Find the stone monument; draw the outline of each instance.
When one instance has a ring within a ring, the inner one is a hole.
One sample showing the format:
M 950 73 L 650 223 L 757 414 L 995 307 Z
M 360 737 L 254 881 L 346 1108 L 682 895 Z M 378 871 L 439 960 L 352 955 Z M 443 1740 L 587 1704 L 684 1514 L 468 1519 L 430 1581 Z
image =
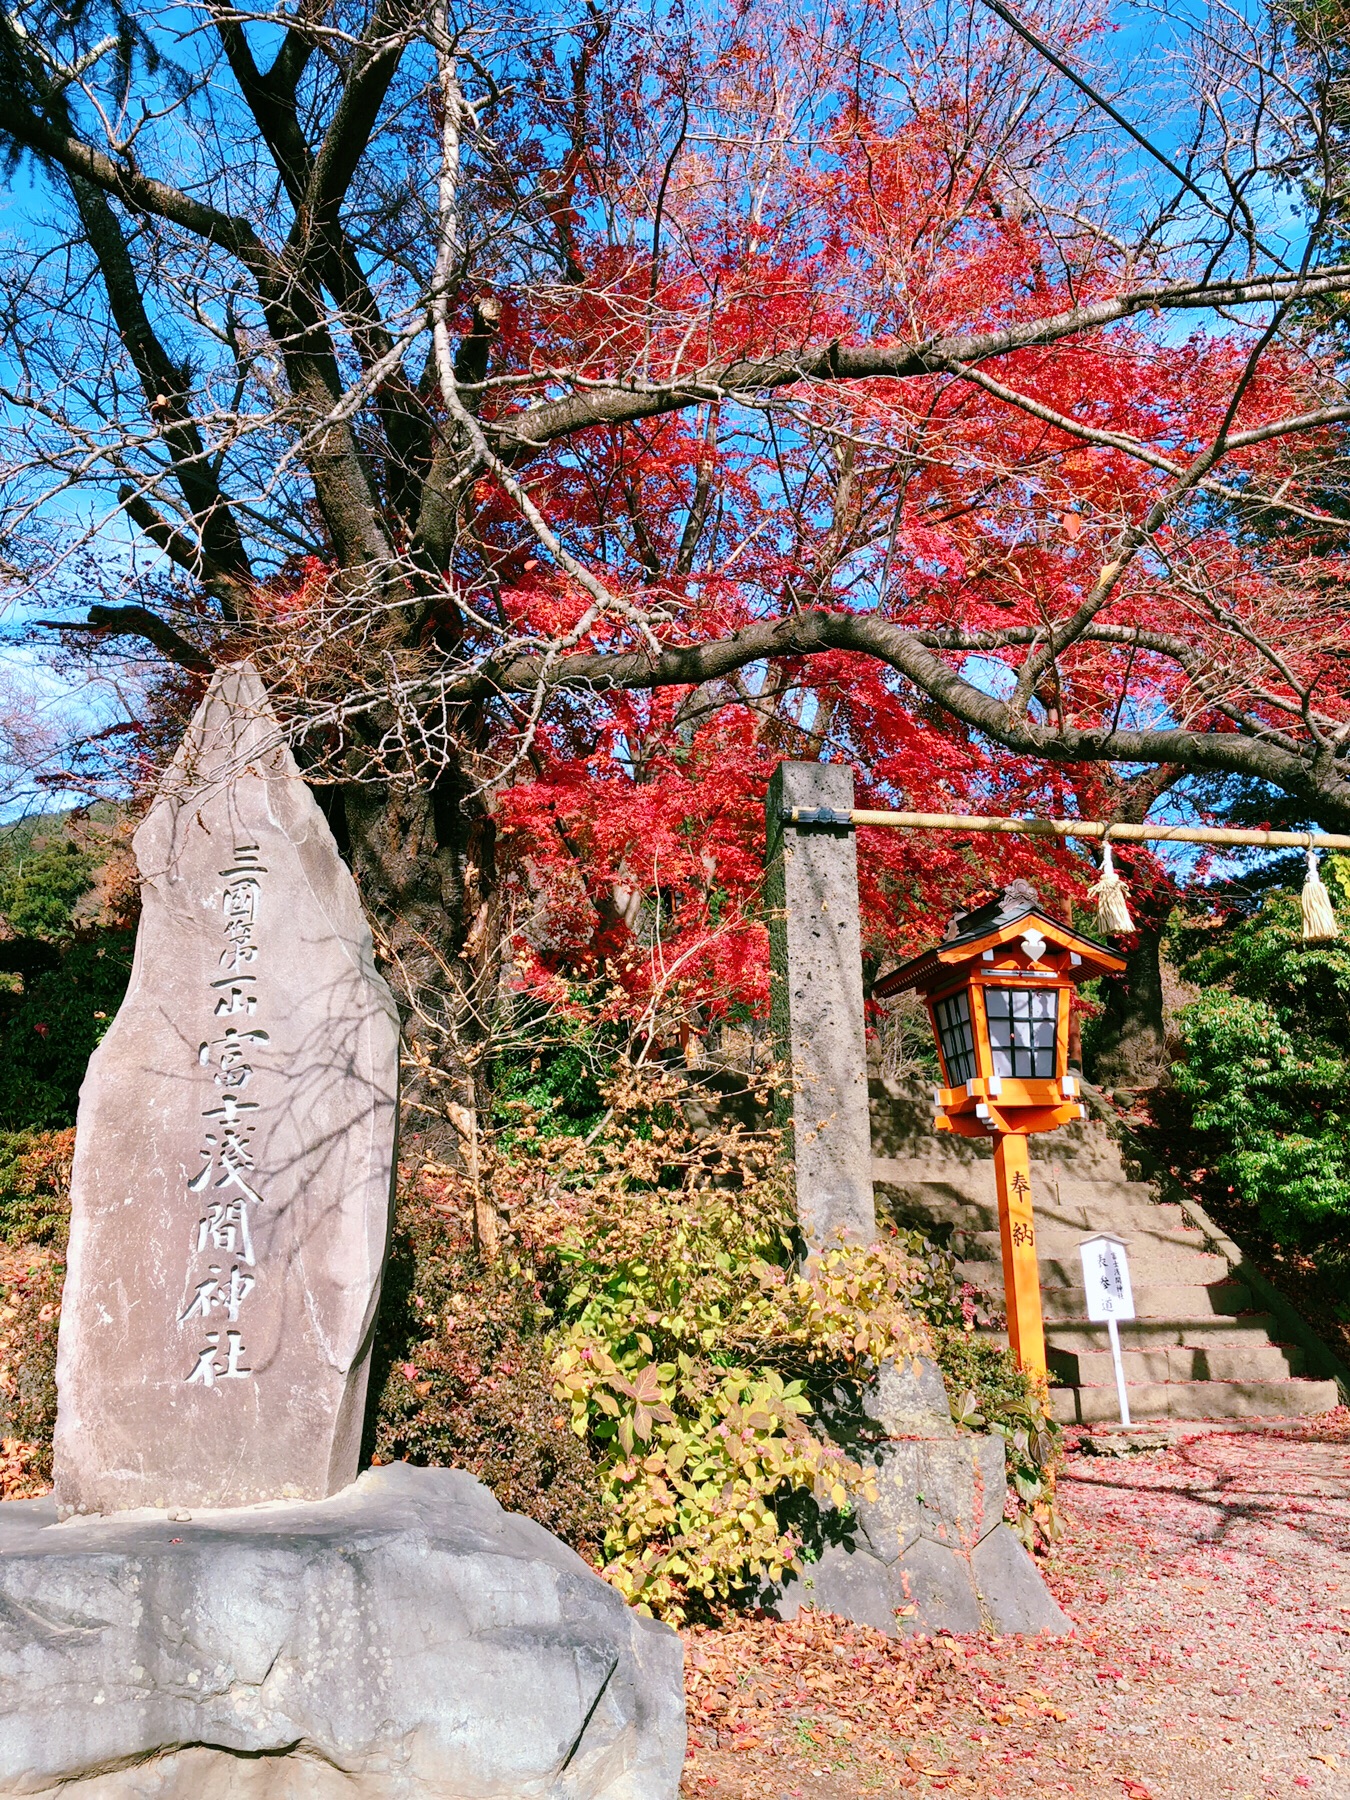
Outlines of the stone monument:
M 351 1483 L 357 1472 L 372 1335 L 390 1222 L 400 1026 L 391 994 L 374 967 L 372 942 L 353 880 L 282 736 L 258 675 L 245 663 L 217 674 L 134 841 L 144 900 L 129 991 L 81 1087 L 73 1179 L 71 1239 L 58 1351 L 54 1486 L 62 1512 L 113 1512 L 139 1506 L 222 1507 L 263 1500 L 324 1498 Z
M 819 1560 L 766 1595 L 767 1604 L 783 1618 L 810 1604 L 886 1631 L 1066 1632 L 1072 1624 L 1051 1598 L 1030 1556 L 1003 1517 L 1006 1486 L 1002 1441 L 957 1429 L 940 1372 L 931 1360 L 883 1365 L 864 1405 L 871 1419 L 863 1435 L 879 1497 L 862 1503 Z M 791 1126 L 796 1207 L 802 1234 L 812 1251 L 841 1240 L 868 1244 L 876 1235 L 864 1029 L 853 775 L 838 765 L 782 763 L 771 780 L 766 799 L 766 899 L 768 904 L 774 1037 L 780 1066 L 790 1077 L 780 1094 L 780 1113 Z
M 676 1633 L 640 1615 L 541 1525 L 508 1513 L 466 1472 L 395 1465 L 357 1473 L 369 1362 L 391 1213 L 399 1027 L 350 875 L 287 748 L 256 672 L 244 663 L 217 673 L 135 843 L 145 898 L 130 989 L 81 1089 L 70 1252 L 59 1339 L 55 1497 L 0 1504 L 0 1796 L 113 1800 L 676 1800 L 685 1743 L 681 1645 Z

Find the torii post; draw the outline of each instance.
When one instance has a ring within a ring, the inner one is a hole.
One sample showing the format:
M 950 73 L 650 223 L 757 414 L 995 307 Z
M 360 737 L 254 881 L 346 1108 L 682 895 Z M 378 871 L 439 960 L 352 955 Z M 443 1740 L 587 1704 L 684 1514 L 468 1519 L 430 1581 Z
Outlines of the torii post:
M 810 1248 L 815 1252 L 840 1239 L 867 1244 L 876 1238 L 864 1024 L 856 839 L 850 817 L 855 793 L 852 771 L 837 765 L 785 762 L 773 773 L 766 800 L 766 892 L 770 935 L 772 1026 L 779 1066 L 787 1078 L 777 1097 L 780 1122 L 788 1126 L 798 1221 Z

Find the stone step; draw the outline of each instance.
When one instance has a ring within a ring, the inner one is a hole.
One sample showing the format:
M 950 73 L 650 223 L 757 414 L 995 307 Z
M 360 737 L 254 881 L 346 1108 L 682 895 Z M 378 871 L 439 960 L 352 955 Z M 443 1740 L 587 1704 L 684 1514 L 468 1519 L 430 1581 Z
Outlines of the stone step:
M 1176 1348 L 1196 1350 L 1241 1350 L 1258 1351 L 1270 1345 L 1275 1322 L 1269 1314 L 1247 1313 L 1239 1315 L 1212 1315 L 1207 1318 L 1167 1319 L 1141 1319 L 1120 1322 L 1119 1332 L 1123 1350 L 1148 1352 Z M 1047 1321 L 1045 1327 L 1047 1349 L 1065 1357 L 1090 1356 L 1103 1350 L 1108 1342 L 1104 1324 L 1093 1322 Z M 979 1328 L 979 1335 L 1007 1349 L 1007 1329 Z
M 1159 1241 L 1203 1246 L 1204 1235 L 1183 1221 L 1174 1221 L 1162 1216 L 1162 1209 L 1155 1206 L 1126 1207 L 1102 1206 L 1079 1208 L 1044 1206 L 1034 1209 L 1038 1228 L 1063 1232 L 1076 1240 L 1103 1229 L 1109 1229 L 1128 1239 L 1136 1235 Z
M 1259 1341 L 1250 1344 L 1221 1346 L 1175 1345 L 1149 1349 L 1122 1348 L 1121 1359 L 1127 1384 L 1220 1382 L 1258 1380 L 1283 1380 L 1303 1373 L 1304 1359 L 1300 1348 Z M 1114 1362 L 1108 1346 L 1074 1353 L 1049 1344 L 1046 1351 L 1054 1384 L 1078 1387 L 1114 1385 Z M 1102 1326 L 1100 1343 L 1105 1346 L 1106 1332 Z
M 1187 1244 L 1160 1244 L 1119 1232 L 1126 1239 L 1132 1286 L 1181 1281 L 1204 1285 L 1225 1280 L 1230 1272 L 1226 1259 Z M 1042 1286 L 1082 1286 L 1082 1267 L 1078 1247 L 1082 1236 L 1066 1240 L 1063 1235 L 1037 1228 L 1037 1256 Z M 1001 1264 L 1001 1240 L 997 1232 L 982 1232 L 963 1241 L 967 1260 Z
M 1059 1218 L 1071 1229 L 1101 1229 L 1106 1219 L 1114 1225 L 1132 1224 L 1167 1231 L 1192 1232 L 1179 1205 L 1157 1203 L 1146 1184 L 1065 1184 L 1033 1192 L 1033 1205 L 1038 1219 Z M 968 1224 L 971 1213 L 978 1217 L 981 1229 L 997 1226 L 997 1202 L 991 1174 L 967 1185 L 952 1176 L 960 1171 L 934 1170 L 918 1175 L 910 1165 L 888 1167 L 880 1162 L 874 1164 L 874 1179 L 893 1190 L 881 1202 L 904 1202 L 905 1209 L 958 1228 Z
M 1033 1208 L 1038 1213 L 1047 1212 L 1077 1225 L 1086 1217 L 1096 1229 L 1103 1218 L 1138 1221 L 1165 1230 L 1190 1229 L 1180 1206 L 1159 1203 L 1153 1196 L 1153 1190 L 1144 1184 L 1090 1184 L 1062 1183 L 1056 1191 L 1033 1193 Z
M 1208 1313 L 1227 1315 L 1237 1314 L 1251 1308 L 1251 1291 L 1243 1284 L 1234 1280 L 1208 1284 L 1176 1283 L 1143 1283 L 1135 1285 L 1133 1291 L 1136 1313 L 1143 1318 L 1203 1317 Z M 1066 1287 L 1043 1290 L 1042 1299 L 1043 1316 L 1048 1321 L 1078 1323 L 1086 1320 L 1086 1299 L 1083 1289 Z
M 1148 1282 L 1132 1284 L 1136 1311 L 1141 1319 L 1171 1320 L 1234 1315 L 1251 1309 L 1250 1291 L 1242 1282 L 1184 1283 Z M 1081 1286 L 1043 1286 L 1042 1311 L 1046 1324 L 1079 1324 L 1087 1321 L 1086 1296 Z M 987 1263 L 957 1263 L 957 1275 L 979 1287 L 990 1288 Z
M 908 1187 L 929 1182 L 984 1202 L 993 1191 L 995 1179 L 992 1156 L 966 1162 L 943 1154 L 941 1147 L 935 1152 L 913 1157 L 873 1156 L 874 1179 Z M 1057 1194 L 1063 1198 L 1112 1194 L 1144 1199 L 1154 1205 L 1152 1184 L 1125 1176 L 1118 1163 L 1113 1172 L 1105 1165 L 1075 1170 L 1041 1164 L 1034 1158 L 1031 1169 L 1033 1200 L 1050 1200 Z
M 1167 1418 L 1191 1419 L 1313 1416 L 1334 1409 L 1340 1401 L 1336 1381 L 1295 1378 L 1284 1380 L 1191 1381 L 1126 1384 L 1132 1419 Z M 1107 1385 L 1078 1387 L 1051 1386 L 1051 1413 L 1062 1424 L 1107 1422 L 1120 1418 L 1115 1383 Z
M 1212 1315 L 1196 1318 L 1145 1318 L 1120 1322 L 1118 1329 L 1123 1348 L 1149 1350 L 1179 1346 L 1199 1348 L 1233 1348 L 1245 1345 L 1258 1348 L 1269 1341 L 1275 1327 L 1272 1315 L 1261 1313 L 1244 1313 L 1236 1316 Z M 1092 1354 L 1101 1348 L 1105 1338 L 1105 1327 L 1097 1323 L 1057 1322 L 1047 1326 L 1047 1343 L 1067 1354 Z
M 1062 1207 L 1049 1202 L 1036 1205 L 1035 1215 L 1041 1243 L 1075 1248 L 1082 1238 L 1106 1229 L 1124 1238 L 1136 1254 L 1148 1244 L 1204 1253 L 1204 1234 L 1186 1224 L 1176 1208 L 1167 1209 L 1146 1201 L 1128 1208 L 1105 1201 L 1092 1206 Z M 980 1203 L 959 1199 L 948 1189 L 936 1192 L 937 1184 L 910 1184 L 901 1196 L 892 1197 L 892 1208 L 901 1218 L 922 1219 L 926 1229 L 941 1228 L 945 1234 L 967 1241 L 985 1237 L 998 1238 L 997 1207 L 992 1195 Z
M 1086 1237 L 1107 1229 L 1122 1238 L 1136 1253 L 1152 1245 L 1206 1254 L 1204 1237 L 1201 1233 L 1172 1226 L 1154 1217 L 1133 1218 L 1105 1212 L 1098 1213 L 1095 1219 L 1085 1223 L 1081 1219 L 1039 1208 L 1034 1215 L 1039 1240 L 1076 1247 Z M 997 1236 L 998 1222 L 996 1216 L 988 1222 L 972 1217 L 968 1224 L 952 1228 L 968 1238 Z

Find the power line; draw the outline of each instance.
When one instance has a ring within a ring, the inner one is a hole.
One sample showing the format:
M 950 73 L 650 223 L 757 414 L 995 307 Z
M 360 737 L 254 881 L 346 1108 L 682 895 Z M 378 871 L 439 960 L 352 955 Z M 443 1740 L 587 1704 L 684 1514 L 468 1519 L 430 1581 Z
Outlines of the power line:
M 1190 192 L 1215 216 L 1231 228 L 1232 220 L 1179 165 L 1172 160 L 1040 37 L 999 0 L 983 0 L 983 4 L 1067 79 L 1094 105 L 1106 113 L 1128 136 Z M 1257 247 L 1283 269 L 1290 268 L 1285 260 L 1256 238 Z

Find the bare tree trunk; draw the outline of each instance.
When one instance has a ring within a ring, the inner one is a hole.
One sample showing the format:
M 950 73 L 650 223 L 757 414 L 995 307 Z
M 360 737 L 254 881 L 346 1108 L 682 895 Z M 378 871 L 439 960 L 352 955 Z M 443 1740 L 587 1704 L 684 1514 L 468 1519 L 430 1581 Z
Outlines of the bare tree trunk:
M 488 1039 L 499 942 L 493 823 L 463 777 L 451 770 L 432 788 L 390 783 L 352 783 L 343 792 L 343 811 L 352 867 L 374 928 L 379 958 L 400 1006 L 404 1036 L 403 1118 L 406 1144 L 416 1159 L 444 1162 L 474 1176 L 477 1154 L 480 1065 Z
M 1138 929 L 1136 947 L 1126 952 L 1126 968 L 1121 976 L 1103 981 L 1104 1016 L 1098 1021 L 1092 1075 L 1102 1085 L 1138 1089 L 1154 1086 L 1167 1068 L 1161 966 L 1161 944 L 1167 921 L 1166 916 L 1160 921 L 1151 921 Z

